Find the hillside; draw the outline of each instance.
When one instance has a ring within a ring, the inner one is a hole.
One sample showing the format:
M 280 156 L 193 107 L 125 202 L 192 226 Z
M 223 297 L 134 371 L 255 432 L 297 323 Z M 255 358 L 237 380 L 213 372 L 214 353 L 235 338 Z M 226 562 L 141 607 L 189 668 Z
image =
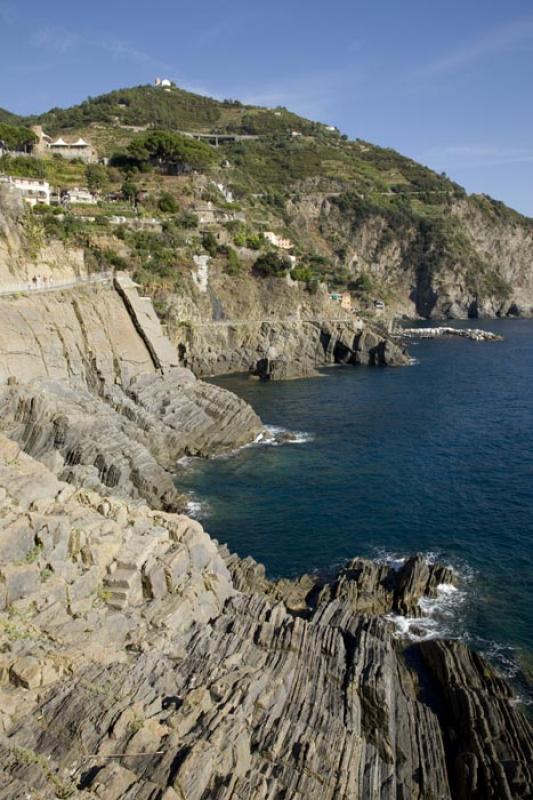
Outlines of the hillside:
M 191 93 L 176 87 L 164 89 L 148 85 L 116 90 L 96 98 L 89 98 L 80 104 L 66 109 L 54 108 L 43 114 L 26 118 L 29 122 L 45 125 L 54 132 L 95 124 L 146 126 L 176 130 L 213 131 L 247 134 L 273 134 L 290 132 L 294 126 L 300 126 L 307 132 L 312 132 L 319 126 L 283 109 L 272 110 L 243 104 L 236 100 L 219 101 L 211 98 Z
M 13 114 L 5 109 L 0 108 L 0 123 L 8 123 L 13 124 L 17 123 L 20 119 L 17 115 Z
M 351 141 L 330 126 L 306 120 L 282 108 L 266 109 L 194 95 L 178 88 L 140 86 L 89 99 L 77 106 L 23 119 L 24 125 L 41 124 L 49 134 L 87 138 L 109 162 L 100 178 L 100 190 L 120 192 L 125 186 L 144 197 L 135 213 L 160 220 L 164 229 L 161 236 L 110 230 L 106 223 L 110 213 L 133 214 L 131 206 L 111 207 L 102 199 L 95 211 L 98 225 L 84 226 L 76 212 L 63 224 L 52 214 L 42 214 L 46 236 L 73 240 L 127 262 L 163 307 L 176 292 L 199 295 L 194 283 L 195 257 L 208 256 L 210 275 L 231 274 L 236 292 L 265 277 L 264 269 L 253 268 L 259 256 L 273 252 L 280 257 L 278 265 L 270 258 L 269 277 L 284 277 L 288 272 L 312 293 L 323 284 L 331 291 L 349 291 L 354 308 L 370 317 L 384 305 L 378 316 L 469 317 L 531 315 L 533 307 L 533 222 L 487 196 L 470 195 L 449 179 L 393 151 L 359 140 Z M 84 165 L 55 160 L 10 159 L 0 165 L 6 172 L 39 175 L 62 187 L 79 185 L 88 179 Z M 180 134 L 190 132 L 237 137 L 233 140 L 206 139 L 197 143 L 196 162 L 182 153 L 194 147 Z M 174 149 L 174 157 L 147 152 L 145 142 L 150 130 L 168 137 L 163 149 Z M 292 242 L 292 265 L 285 261 L 284 250 L 264 237 L 269 231 Z

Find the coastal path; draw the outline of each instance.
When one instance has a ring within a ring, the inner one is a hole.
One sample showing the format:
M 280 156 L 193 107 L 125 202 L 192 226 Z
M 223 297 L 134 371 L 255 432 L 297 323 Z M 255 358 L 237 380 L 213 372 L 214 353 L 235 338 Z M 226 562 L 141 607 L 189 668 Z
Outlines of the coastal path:
M 67 281 L 41 280 L 12 283 L 0 284 L 0 296 L 5 296 L 14 295 L 22 293 L 37 294 L 41 294 L 65 290 L 80 287 L 92 287 L 98 285 L 109 283 L 113 278 L 113 271 L 106 271 L 99 273 L 93 273 L 85 276 L 81 276 Z

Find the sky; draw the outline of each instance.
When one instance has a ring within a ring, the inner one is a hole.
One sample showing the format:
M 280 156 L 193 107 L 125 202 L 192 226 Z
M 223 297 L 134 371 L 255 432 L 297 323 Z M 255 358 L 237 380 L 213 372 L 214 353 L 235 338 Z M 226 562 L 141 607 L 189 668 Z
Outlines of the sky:
M 448 175 L 471 191 L 486 193 L 533 217 L 533 0 L 201 0 L 104 0 L 54 0 L 45 3 L 34 0 L 0 0 L 0 107 L 22 114 L 38 113 L 55 106 L 67 106 L 116 88 L 149 83 L 157 76 L 171 79 L 184 88 L 219 98 L 233 98 L 269 106 L 283 105 L 304 116 L 338 126 L 343 133 L 394 149 Z

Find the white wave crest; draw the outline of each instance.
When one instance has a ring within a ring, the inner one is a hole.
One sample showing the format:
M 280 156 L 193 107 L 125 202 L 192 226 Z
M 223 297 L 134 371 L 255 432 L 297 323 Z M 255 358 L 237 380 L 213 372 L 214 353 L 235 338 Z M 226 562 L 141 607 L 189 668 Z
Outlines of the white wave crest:
M 453 623 L 459 610 L 466 598 L 466 594 L 451 584 L 438 584 L 435 597 L 424 597 L 419 600 L 418 605 L 420 612 L 420 616 L 414 616 L 410 617 L 396 614 L 390 614 L 386 617 L 394 624 L 396 635 L 400 638 L 406 638 L 414 642 L 418 642 L 436 638 L 458 638 L 453 629 Z
M 265 428 L 267 432 L 266 435 L 261 433 L 255 443 L 268 446 L 279 446 L 285 444 L 301 444 L 310 442 L 314 440 L 314 434 L 300 431 L 291 431 L 280 426 L 266 425 Z
M 208 514 L 207 508 L 205 504 L 198 501 L 199 500 L 191 499 L 186 503 L 186 512 L 188 516 L 194 519 L 201 519 L 207 516 Z

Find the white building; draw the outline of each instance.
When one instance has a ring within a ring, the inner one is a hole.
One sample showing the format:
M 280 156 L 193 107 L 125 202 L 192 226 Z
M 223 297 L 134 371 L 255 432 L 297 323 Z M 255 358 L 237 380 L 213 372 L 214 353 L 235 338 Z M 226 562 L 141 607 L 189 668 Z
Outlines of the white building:
M 50 205 L 51 191 L 50 184 L 45 180 L 12 176 L 0 176 L 0 181 L 8 186 L 12 189 L 20 194 L 25 202 L 32 207 L 38 204 Z
M 48 151 L 53 154 L 61 155 L 63 158 L 70 159 L 78 158 L 88 163 L 91 163 L 97 160 L 95 152 L 89 143 L 80 137 L 76 142 L 68 142 L 60 137 L 48 144 Z
M 158 77 L 157 77 L 154 82 L 155 87 L 167 88 L 171 88 L 172 86 L 172 82 L 168 79 L 162 79 Z
M 93 205 L 97 204 L 97 199 L 87 188 L 78 188 L 76 187 L 66 192 L 63 199 L 67 204 L 88 204 Z

